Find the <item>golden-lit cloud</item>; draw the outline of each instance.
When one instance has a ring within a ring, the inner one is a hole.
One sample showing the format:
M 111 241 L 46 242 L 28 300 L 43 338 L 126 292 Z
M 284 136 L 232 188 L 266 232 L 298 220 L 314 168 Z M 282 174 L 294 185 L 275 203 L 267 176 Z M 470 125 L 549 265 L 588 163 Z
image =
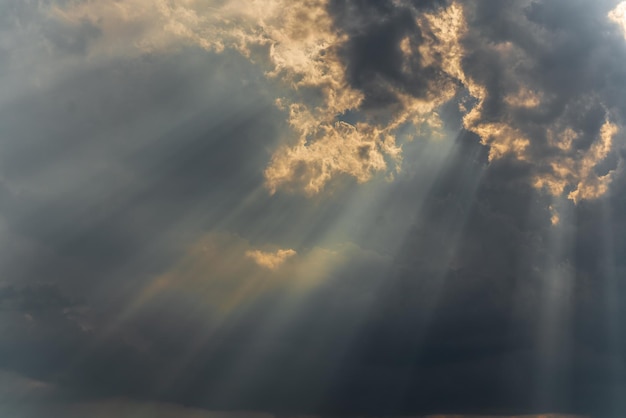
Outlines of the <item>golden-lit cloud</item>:
M 575 202 L 586 199 L 596 199 L 606 193 L 613 176 L 614 169 L 603 175 L 596 174 L 595 168 L 606 158 L 613 147 L 613 138 L 619 131 L 618 127 L 607 119 L 601 127 L 594 142 L 587 150 L 580 150 L 572 149 L 572 143 L 580 135 L 569 127 L 558 133 L 550 131 L 548 137 L 553 147 L 563 151 L 550 162 L 550 172 L 536 176 L 535 187 L 547 189 L 552 195 L 561 196 L 569 188 L 573 189 L 568 193 L 567 197 Z
M 567 198 L 577 203 L 585 199 L 596 199 L 607 192 L 614 171 L 599 176 L 594 169 L 605 160 L 613 149 L 613 137 L 620 132 L 620 127 L 611 121 L 611 115 L 607 112 L 605 122 L 599 130 L 594 141 L 587 150 L 578 150 L 573 148 L 573 142 L 579 136 L 572 127 L 564 125 L 562 120 L 558 119 L 546 125 L 548 144 L 550 150 L 539 155 L 539 147 L 543 146 L 541 141 L 534 140 L 516 120 L 513 113 L 520 109 L 534 109 L 542 105 L 545 96 L 541 90 L 532 88 L 516 80 L 511 84 L 518 85 L 516 89 L 505 95 L 503 99 L 504 111 L 496 118 L 484 115 L 484 107 L 489 96 L 489 89 L 474 80 L 464 72 L 459 60 L 458 64 L 454 62 L 448 66 L 450 73 L 456 75 L 466 88 L 469 94 L 478 103 L 469 109 L 461 107 L 466 112 L 463 118 L 464 128 L 480 136 L 481 143 L 489 147 L 489 160 L 492 161 L 506 156 L 510 156 L 538 167 L 546 164 L 551 168 L 546 172 L 541 170 L 534 178 L 534 186 L 556 196 L 561 196 L 567 191 Z M 529 60 L 524 51 L 509 41 L 490 45 L 491 51 L 502 60 L 516 62 L 519 67 L 527 66 L 531 68 L 533 64 L 524 63 Z M 458 43 L 460 38 L 449 35 L 452 44 Z M 558 216 L 552 219 L 553 223 L 558 223 Z M 453 56 L 463 56 L 462 51 Z M 453 49 L 462 47 L 457 45 Z
M 553 205 L 551 205 L 549 206 L 550 216 L 551 214 L 550 220 L 552 225 L 556 225 L 560 224 L 561 218 L 560 220 L 560 215 L 557 210 Z
M 541 97 L 538 93 L 534 92 L 523 86 L 518 90 L 518 91 L 505 97 L 504 101 L 509 105 L 514 107 L 529 108 L 534 108 L 540 105 L 541 101 Z
M 229 49 L 237 50 L 265 68 L 268 78 L 278 80 L 292 90 L 286 96 L 278 99 L 276 104 L 287 112 L 289 122 L 295 137 L 276 150 L 265 172 L 266 184 L 271 193 L 282 188 L 311 195 L 319 192 L 336 176 L 348 175 L 360 182 L 368 181 L 374 173 L 388 171 L 390 162 L 398 170 L 401 160 L 401 149 L 396 143 L 396 132 L 403 124 L 410 123 L 416 125 L 416 135 L 421 133 L 417 129 L 421 127 L 427 132 L 438 131 L 442 125 L 436 110 L 455 95 L 456 87 L 452 81 L 432 80 L 425 97 L 416 98 L 401 91 L 394 91 L 398 102 L 384 121 L 372 122 L 365 113 L 359 113 L 362 121 L 351 123 L 341 119 L 341 115 L 348 111 L 359 111 L 365 94 L 348 84 L 346 66 L 338 52 L 348 39 L 334 24 L 328 12 L 328 0 L 289 2 L 285 0 L 247 1 L 230 0 L 204 3 L 189 1 L 175 3 L 160 1 L 157 6 L 167 32 L 214 52 L 220 52 Z M 452 6 L 447 23 L 459 24 L 461 18 L 460 7 Z M 437 41 L 434 33 L 432 41 L 434 55 L 446 50 L 446 45 Z M 411 54 L 411 44 L 406 40 L 401 46 L 407 54 Z M 443 24 L 432 29 L 445 34 L 450 29 Z M 427 30 L 426 23 L 422 18 L 419 23 Z
M 489 161 L 500 158 L 507 155 L 513 155 L 520 160 L 526 160 L 526 151 L 530 144 L 530 140 L 520 131 L 509 124 L 502 122 L 485 122 L 481 119 L 479 110 L 474 110 L 467 114 L 464 120 L 465 127 L 478 135 L 481 139 L 481 144 L 489 146 Z
M 323 96 L 323 104 L 329 112 L 339 113 L 357 106 L 362 98 L 361 93 L 351 88 L 346 81 L 344 67 L 338 58 L 336 49 L 346 38 L 333 28 L 332 20 L 326 10 L 327 0 L 315 0 L 295 3 L 284 0 L 230 0 L 202 2 L 189 1 L 173 3 L 164 1 L 159 2 L 159 9 L 167 20 L 166 29 L 207 49 L 219 52 L 227 48 L 233 48 L 254 60 L 267 60 L 268 70 L 266 74 L 270 77 L 279 77 L 296 90 L 308 87 L 319 88 Z
M 610 20 L 619 25 L 624 34 L 625 39 L 626 37 L 626 1 L 623 1 L 617 5 L 614 9 L 609 12 L 608 16 Z
M 386 170 L 385 156 L 398 159 L 401 150 L 396 146 L 394 137 L 377 128 L 366 123 L 352 124 L 341 121 L 332 121 L 320 124 L 318 119 L 304 106 L 295 104 L 290 106 L 290 122 L 293 128 L 301 137 L 296 145 L 284 145 L 277 150 L 265 172 L 267 186 L 272 193 L 281 187 L 293 190 L 301 190 L 310 195 L 320 192 L 328 181 L 339 174 L 351 175 L 361 182 L 369 180 L 373 172 Z M 315 141 L 307 143 L 308 136 L 316 137 Z
M 289 249 L 280 249 L 274 252 L 269 252 L 258 250 L 250 250 L 246 251 L 245 255 L 249 258 L 255 261 L 259 266 L 273 270 L 278 268 L 290 258 L 297 254 L 295 250 Z
M 469 109 L 461 102 L 461 110 L 465 112 L 463 119 L 464 128 L 477 134 L 483 144 L 489 147 L 489 161 L 508 156 L 533 164 L 543 164 L 544 158 L 551 168 L 549 174 L 538 174 L 535 178 L 534 186 L 548 191 L 551 195 L 560 196 L 568 189 L 567 197 L 575 202 L 585 199 L 595 199 L 605 194 L 611 181 L 613 172 L 601 176 L 596 174 L 595 169 L 610 153 L 613 148 L 613 138 L 620 130 L 607 113 L 606 120 L 597 134 L 597 138 L 587 150 L 572 150 L 572 143 L 577 135 L 571 127 L 566 127 L 557 133 L 559 121 L 548 127 L 549 144 L 555 151 L 538 159 L 537 155 L 533 155 L 535 145 L 524 129 L 516 124 L 511 112 L 519 108 L 534 109 L 541 105 L 544 99 L 541 90 L 531 88 L 518 81 L 518 87 L 504 96 L 504 103 L 512 108 L 509 112 L 504 112 L 496 119 L 484 116 L 484 107 L 489 95 L 488 88 L 467 75 L 462 64 L 462 58 L 466 55 L 461 41 L 468 30 L 463 15 L 462 7 L 453 3 L 449 8 L 441 10 L 435 14 L 426 14 L 421 18 L 420 27 L 428 26 L 432 31 L 420 48 L 421 57 L 426 63 L 441 62 L 441 69 L 461 82 L 476 104 Z M 502 59 L 517 62 L 520 68 L 527 58 L 522 50 L 510 42 L 495 43 L 490 46 L 494 54 Z M 624 13 L 626 9 L 626 1 L 611 12 L 610 19 L 624 23 Z M 432 54 L 437 54 L 437 60 Z
M 453 3 L 449 7 L 434 14 L 426 14 L 418 19 L 420 28 L 430 28 L 430 34 L 420 48 L 420 52 L 425 64 L 440 62 L 442 70 L 461 83 L 466 89 L 470 96 L 477 100 L 477 104 L 470 109 L 465 108 L 466 113 L 463 119 L 464 128 L 477 134 L 481 138 L 481 142 L 490 147 L 489 159 L 492 160 L 511 153 L 524 160 L 524 152 L 529 144 L 529 140 L 520 132 L 505 121 L 485 121 L 482 114 L 482 109 L 487 96 L 487 89 L 468 76 L 463 68 L 462 62 L 465 52 L 461 41 L 468 29 L 465 20 L 463 8 L 460 4 Z M 519 94 L 509 99 L 517 102 L 531 100 L 531 94 L 525 90 L 521 90 Z
M 423 33 L 424 40 L 419 47 L 419 51 L 423 66 L 440 65 L 443 71 L 471 87 L 472 83 L 466 79 L 462 66 L 462 60 L 465 54 L 460 41 L 467 30 L 463 8 L 458 2 L 453 2 L 449 7 L 440 9 L 435 13 L 422 13 L 416 20 L 418 26 Z
M 538 167 L 533 178 L 534 186 L 556 196 L 564 194 L 573 201 L 598 198 L 608 190 L 612 174 L 597 175 L 594 168 L 611 153 L 619 127 L 608 112 L 606 122 L 588 150 L 576 150 L 571 147 L 578 132 L 560 121 L 547 121 L 544 127 L 550 152 L 541 151 L 542 142 L 516 119 L 517 112 L 538 110 L 549 99 L 541 87 L 513 74 L 502 92 L 499 115 L 487 114 L 488 104 L 494 94 L 486 84 L 473 78 L 464 66 L 464 59 L 468 54 L 464 41 L 472 29 L 466 20 L 472 6 L 455 2 L 427 12 L 413 13 L 419 36 L 409 33 L 399 39 L 397 47 L 402 59 L 400 71 L 408 77 L 425 68 L 432 69 L 420 97 L 384 80 L 376 80 L 393 99 L 385 110 L 365 108 L 366 92 L 356 88 L 349 82 L 347 58 L 341 52 L 350 38 L 335 23 L 329 12 L 329 0 L 291 2 L 287 0 L 158 1 L 130 0 L 125 2 L 75 3 L 51 9 L 53 18 L 73 24 L 85 18 L 100 22 L 104 35 L 94 48 L 99 51 L 128 51 L 131 47 L 143 52 L 166 49 L 185 43 L 196 45 L 214 53 L 230 50 L 239 52 L 263 69 L 267 77 L 280 85 L 276 105 L 284 111 L 291 132 L 274 151 L 264 171 L 265 184 L 270 193 L 283 190 L 311 195 L 319 193 L 335 178 L 350 177 L 363 184 L 378 173 L 390 174 L 401 169 L 403 140 L 424 137 L 436 138 L 442 135 L 445 127 L 438 114 L 440 106 L 465 95 L 459 103 L 463 128 L 476 134 L 489 150 L 489 161 L 510 157 Z M 510 41 L 484 43 L 490 54 L 502 63 L 515 63 L 515 71 L 530 72 L 534 64 L 523 48 Z M 609 13 L 609 19 L 625 28 L 626 1 Z

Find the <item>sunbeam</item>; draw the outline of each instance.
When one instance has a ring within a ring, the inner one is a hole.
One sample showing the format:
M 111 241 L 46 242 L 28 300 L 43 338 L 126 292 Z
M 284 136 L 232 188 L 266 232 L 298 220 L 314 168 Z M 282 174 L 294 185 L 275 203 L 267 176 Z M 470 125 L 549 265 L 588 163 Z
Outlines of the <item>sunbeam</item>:
M 604 200 L 602 204 L 602 252 L 603 258 L 602 263 L 604 275 L 604 299 L 607 329 L 608 333 L 608 354 L 610 359 L 611 377 L 614 388 L 608 395 L 611 414 L 617 415 L 626 408 L 626 402 L 623 395 L 626 388 L 622 376 L 625 367 L 623 349 L 626 345 L 623 332 L 618 319 L 623 309 L 620 295 L 623 285 L 618 275 L 618 264 L 616 258 L 617 251 L 613 227 L 614 216 L 608 201 Z
M 575 282 L 575 268 L 572 264 L 573 256 L 573 242 L 576 231 L 572 230 L 576 222 L 573 218 L 572 203 L 563 199 L 559 200 L 555 199 L 550 206 L 552 213 L 558 213 L 559 222 L 551 221 L 552 227 L 544 253 L 537 254 L 541 264 L 539 295 L 539 310 L 537 314 L 538 360 L 535 383 L 537 410 L 552 410 L 559 405 L 567 404 L 568 392 L 572 390 L 566 383 L 570 378 L 567 374 L 572 372 L 569 365 L 572 361 L 571 342 L 573 309 L 572 304 Z
M 133 417 L 272 417 L 619 418 L 626 416 L 626 338 L 623 332 L 626 264 L 626 45 L 623 1 L 499 0 L 130 0 L 111 2 L 53 0 L 3 0 L 0 7 L 0 415 L 14 418 Z

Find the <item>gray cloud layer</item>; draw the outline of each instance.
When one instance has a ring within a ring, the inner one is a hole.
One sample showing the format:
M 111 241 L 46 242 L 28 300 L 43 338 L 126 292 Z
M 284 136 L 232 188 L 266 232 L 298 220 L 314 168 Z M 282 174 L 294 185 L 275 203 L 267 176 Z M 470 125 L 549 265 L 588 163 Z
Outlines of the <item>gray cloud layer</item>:
M 208 410 L 242 410 L 273 414 L 352 415 L 511 414 L 557 412 L 605 417 L 624 416 L 626 342 L 622 332 L 626 238 L 626 180 L 622 167 L 626 43 L 620 27 L 606 17 L 617 2 L 479 1 L 468 3 L 362 0 L 296 3 L 282 21 L 281 0 L 260 11 L 235 2 L 189 3 L 187 8 L 135 0 L 110 6 L 86 2 L 5 2 L 0 8 L 0 129 L 0 378 L 17 389 L 0 393 L 11 414 L 34 416 L 52 405 L 58 416 L 115 409 L 110 398 L 161 410 L 165 416 L 180 405 Z M 391 182 L 381 174 L 402 161 Z

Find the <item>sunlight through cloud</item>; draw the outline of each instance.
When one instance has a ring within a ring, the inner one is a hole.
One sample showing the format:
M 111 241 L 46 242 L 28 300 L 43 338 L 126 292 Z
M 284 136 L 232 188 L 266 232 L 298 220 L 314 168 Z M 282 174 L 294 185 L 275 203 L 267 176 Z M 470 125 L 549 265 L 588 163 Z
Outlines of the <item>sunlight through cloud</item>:
M 611 21 L 619 25 L 624 34 L 626 40 L 626 2 L 623 1 L 617 5 L 614 9 L 609 12 L 608 16 Z
M 266 252 L 258 250 L 250 250 L 246 252 L 246 256 L 250 258 L 256 262 L 259 266 L 274 270 L 278 268 L 288 259 L 296 255 L 296 251 L 289 249 L 280 249 L 275 252 Z

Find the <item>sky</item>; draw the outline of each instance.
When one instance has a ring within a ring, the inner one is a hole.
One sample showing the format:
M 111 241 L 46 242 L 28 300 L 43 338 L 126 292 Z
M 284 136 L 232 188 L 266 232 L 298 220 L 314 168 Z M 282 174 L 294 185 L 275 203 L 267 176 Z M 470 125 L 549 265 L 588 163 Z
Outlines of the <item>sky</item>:
M 626 1 L 600 0 L 2 0 L 0 10 L 0 416 L 19 418 L 127 417 L 236 418 L 409 417 L 452 418 L 614 418 L 626 416 L 626 192 Z

